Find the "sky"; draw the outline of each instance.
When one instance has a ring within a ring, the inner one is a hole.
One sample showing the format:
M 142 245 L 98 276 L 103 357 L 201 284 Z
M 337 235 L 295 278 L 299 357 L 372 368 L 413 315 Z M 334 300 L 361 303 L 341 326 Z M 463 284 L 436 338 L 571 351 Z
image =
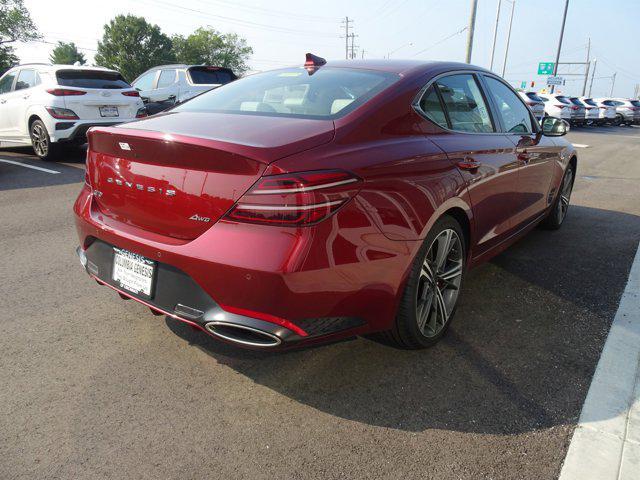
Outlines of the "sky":
M 254 72 L 303 63 L 305 53 L 309 51 L 328 59 L 343 59 L 345 55 L 344 18 L 352 19 L 358 58 L 381 58 L 391 54 L 391 58 L 464 61 L 468 26 L 471 0 L 179 0 L 24 0 L 43 37 L 43 42 L 15 45 L 21 62 L 46 62 L 53 46 L 59 40 L 76 42 L 91 62 L 105 23 L 116 15 L 129 13 L 140 16 L 157 25 L 167 34 L 188 34 L 200 26 L 210 26 L 224 33 L 234 32 L 245 38 L 255 51 L 248 63 Z M 586 62 L 587 42 L 591 38 L 591 59 L 598 59 L 592 93 L 593 97 L 609 96 L 612 84 L 612 75 L 617 72 L 613 96 L 630 97 L 640 80 L 640 51 L 638 39 L 640 27 L 640 0 L 570 0 L 560 62 Z M 560 33 L 564 0 L 516 0 L 505 78 L 518 87 L 522 81 L 536 81 L 533 91 L 544 87 L 545 77 L 537 76 L 537 63 L 554 61 Z M 489 68 L 498 0 L 478 0 L 472 63 Z M 502 0 L 493 71 L 502 72 L 511 4 L 510 0 Z M 559 89 L 569 95 L 582 95 L 584 76 L 566 75 L 566 85 Z M 559 75 L 584 72 L 584 65 L 560 65 Z

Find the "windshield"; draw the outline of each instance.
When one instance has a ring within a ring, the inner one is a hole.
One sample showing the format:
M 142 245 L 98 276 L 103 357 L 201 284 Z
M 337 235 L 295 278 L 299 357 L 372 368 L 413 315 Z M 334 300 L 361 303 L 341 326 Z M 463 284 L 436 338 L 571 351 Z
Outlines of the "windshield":
M 120 89 L 131 88 L 131 85 L 125 81 L 121 74 L 117 72 L 84 70 L 60 70 L 56 72 L 57 82 L 61 86 L 87 88 L 104 89 Z
M 192 83 L 197 85 L 226 84 L 236 79 L 235 75 L 230 70 L 216 67 L 192 67 L 188 69 L 190 78 Z
M 352 110 L 399 79 L 398 75 L 375 71 L 346 68 L 322 67 L 310 73 L 303 68 L 294 68 L 271 71 L 246 77 L 201 95 L 177 107 L 172 111 L 187 111 L 237 113 L 253 115 L 286 116 L 310 118 L 334 118 Z
M 545 101 L 534 92 L 527 92 L 526 94 L 529 99 L 536 102 L 542 102 Z

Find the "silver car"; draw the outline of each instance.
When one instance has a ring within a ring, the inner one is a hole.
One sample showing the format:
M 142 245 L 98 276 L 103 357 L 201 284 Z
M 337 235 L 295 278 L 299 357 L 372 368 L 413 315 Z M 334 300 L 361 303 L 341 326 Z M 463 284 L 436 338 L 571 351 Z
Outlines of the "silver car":
M 212 66 L 176 64 L 177 65 L 166 65 L 155 67 L 142 74 L 132 82 L 132 86 L 137 89 L 145 102 L 148 114 L 155 114 L 202 93 L 235 80 L 237 76 L 228 68 Z
M 634 99 L 622 98 L 612 98 L 608 100 L 616 107 L 617 119 L 616 123 L 629 125 L 636 124 L 640 124 L 640 101 Z

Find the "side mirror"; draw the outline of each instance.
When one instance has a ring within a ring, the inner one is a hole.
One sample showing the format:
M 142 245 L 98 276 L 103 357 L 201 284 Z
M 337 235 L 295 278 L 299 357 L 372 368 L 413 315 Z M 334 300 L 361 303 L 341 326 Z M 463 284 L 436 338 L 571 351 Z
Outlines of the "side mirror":
M 559 118 L 553 117 L 544 117 L 541 124 L 543 135 L 548 136 L 563 136 L 569 132 L 570 128 L 569 123 Z

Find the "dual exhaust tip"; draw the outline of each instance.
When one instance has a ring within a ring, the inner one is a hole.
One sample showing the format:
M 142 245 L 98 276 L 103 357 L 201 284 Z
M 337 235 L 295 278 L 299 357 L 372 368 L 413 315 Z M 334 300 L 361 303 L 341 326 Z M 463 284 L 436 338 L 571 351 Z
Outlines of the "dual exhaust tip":
M 282 340 L 277 336 L 271 333 L 258 329 L 249 326 L 221 321 L 211 321 L 204 325 L 205 329 L 211 334 L 227 341 L 247 346 L 253 347 L 266 348 L 275 347 L 281 344 Z

